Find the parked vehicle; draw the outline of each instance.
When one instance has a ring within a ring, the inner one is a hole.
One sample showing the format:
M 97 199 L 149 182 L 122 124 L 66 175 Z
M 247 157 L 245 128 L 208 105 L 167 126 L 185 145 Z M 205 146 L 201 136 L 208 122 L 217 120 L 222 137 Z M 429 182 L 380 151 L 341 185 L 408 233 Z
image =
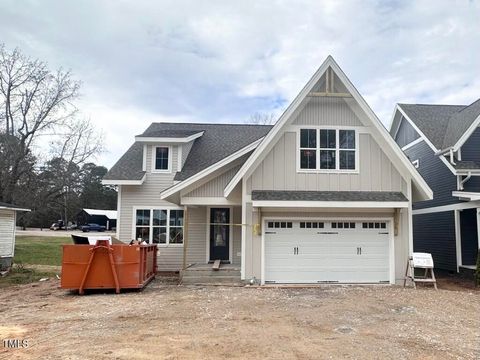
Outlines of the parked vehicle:
M 63 220 L 58 220 L 58 221 L 53 223 L 50 228 L 50 230 L 56 231 L 59 230 L 65 230 L 65 225 Z
M 79 229 L 83 232 L 88 232 L 93 231 L 98 232 L 102 232 L 106 230 L 105 226 L 103 226 L 93 223 L 88 224 L 79 226 Z

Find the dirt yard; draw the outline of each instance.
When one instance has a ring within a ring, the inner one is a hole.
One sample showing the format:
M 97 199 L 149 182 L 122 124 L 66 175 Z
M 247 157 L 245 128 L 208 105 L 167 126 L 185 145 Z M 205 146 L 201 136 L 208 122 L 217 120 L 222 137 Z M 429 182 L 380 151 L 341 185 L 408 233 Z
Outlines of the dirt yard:
M 480 359 L 480 292 L 467 289 L 460 291 L 420 289 L 416 290 L 397 287 L 353 287 L 287 288 L 186 287 L 173 285 L 157 280 L 152 283 L 142 292 L 131 292 L 118 295 L 106 294 L 75 295 L 59 289 L 57 280 L 7 288 L 0 291 L 0 358 L 17 359 L 56 358 L 81 359 L 89 358 L 146 359 L 256 358 L 343 359 Z M 28 339 L 27 349 L 5 349 L 3 339 Z

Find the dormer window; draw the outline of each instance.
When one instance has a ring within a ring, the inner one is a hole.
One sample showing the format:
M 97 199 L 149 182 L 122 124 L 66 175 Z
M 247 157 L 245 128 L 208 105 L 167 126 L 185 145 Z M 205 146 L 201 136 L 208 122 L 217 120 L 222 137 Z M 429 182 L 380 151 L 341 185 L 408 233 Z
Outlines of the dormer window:
M 152 172 L 171 172 L 171 146 L 154 146 L 153 149 L 153 165 Z
M 319 172 L 357 172 L 358 164 L 357 132 L 352 129 L 335 129 L 309 128 L 307 129 L 300 129 L 299 138 L 299 171 L 303 171 L 308 172 L 312 171 Z

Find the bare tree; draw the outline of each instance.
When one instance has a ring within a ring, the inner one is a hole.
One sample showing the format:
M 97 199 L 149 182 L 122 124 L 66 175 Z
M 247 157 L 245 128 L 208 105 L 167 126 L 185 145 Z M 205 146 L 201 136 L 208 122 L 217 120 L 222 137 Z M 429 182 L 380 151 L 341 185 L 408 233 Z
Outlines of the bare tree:
M 271 113 L 256 112 L 250 116 L 248 123 L 252 124 L 261 125 L 271 125 L 275 123 L 276 119 L 275 114 Z
M 53 137 L 54 152 L 52 156 L 64 158 L 66 164 L 79 166 L 93 155 L 101 151 L 101 137 L 97 136 L 90 122 L 78 119 L 76 115 L 77 111 L 74 102 L 79 96 L 80 82 L 73 79 L 71 73 L 60 69 L 55 72 L 49 70 L 46 63 L 36 59 L 32 59 L 24 55 L 17 49 L 9 52 L 4 45 L 0 44 L 0 149 L 4 152 L 0 153 L 0 201 L 12 202 L 15 191 L 25 173 L 31 171 L 36 162 L 33 150 L 40 136 L 48 134 Z

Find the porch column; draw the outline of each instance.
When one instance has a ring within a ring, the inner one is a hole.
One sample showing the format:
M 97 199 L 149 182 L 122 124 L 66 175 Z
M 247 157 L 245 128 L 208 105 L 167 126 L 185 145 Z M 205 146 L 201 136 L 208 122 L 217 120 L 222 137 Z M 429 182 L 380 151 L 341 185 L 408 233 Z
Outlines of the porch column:
M 188 236 L 188 206 L 184 206 L 184 212 L 183 241 L 183 270 L 185 270 L 187 266 L 187 256 Z

